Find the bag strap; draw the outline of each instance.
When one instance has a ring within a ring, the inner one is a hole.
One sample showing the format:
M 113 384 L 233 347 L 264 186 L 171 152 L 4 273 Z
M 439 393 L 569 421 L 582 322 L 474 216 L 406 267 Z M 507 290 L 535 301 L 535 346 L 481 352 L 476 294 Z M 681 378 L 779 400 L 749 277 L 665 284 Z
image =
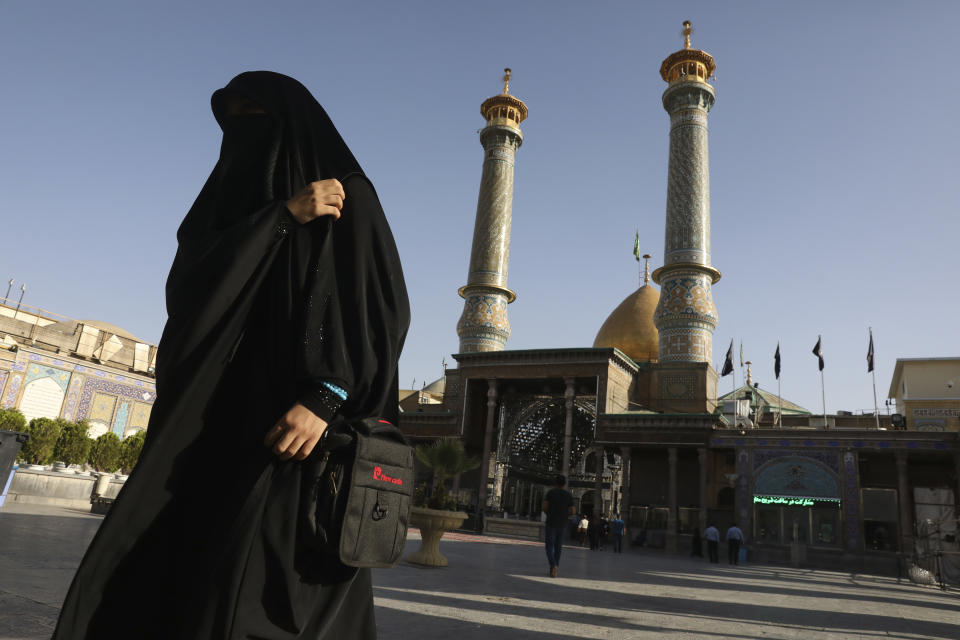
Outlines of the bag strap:
M 384 438 L 409 447 L 409 443 L 399 428 L 383 418 L 374 417 L 356 420 L 338 419 L 329 424 L 321 440 L 321 449 L 328 451 L 334 451 L 353 444 L 359 436 Z

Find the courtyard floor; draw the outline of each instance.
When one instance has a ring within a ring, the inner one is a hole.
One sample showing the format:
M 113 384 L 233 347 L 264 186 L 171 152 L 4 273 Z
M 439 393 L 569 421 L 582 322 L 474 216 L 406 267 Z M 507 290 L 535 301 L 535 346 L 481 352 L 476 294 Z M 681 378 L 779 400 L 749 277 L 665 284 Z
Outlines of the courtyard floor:
M 570 546 L 564 548 L 559 578 L 549 578 L 543 546 L 531 542 L 448 533 L 440 547 L 451 563 L 447 569 L 429 569 L 402 563 L 396 569 L 374 571 L 374 591 L 380 637 L 385 640 L 482 639 L 529 640 L 686 638 L 695 639 L 800 638 L 804 639 L 843 638 L 960 639 L 960 594 L 886 577 L 763 565 L 730 566 L 645 550 L 626 550 L 622 555 Z M 0 511 L 0 640 L 29 640 L 49 637 L 73 573 L 102 518 L 75 509 L 7 503 Z M 408 553 L 419 545 L 419 536 L 412 530 L 407 546 Z

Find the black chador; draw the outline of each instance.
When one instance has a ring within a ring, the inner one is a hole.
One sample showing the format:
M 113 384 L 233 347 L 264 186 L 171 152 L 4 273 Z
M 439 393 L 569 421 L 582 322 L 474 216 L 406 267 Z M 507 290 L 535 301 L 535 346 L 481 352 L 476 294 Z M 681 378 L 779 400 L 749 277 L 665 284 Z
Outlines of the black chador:
M 224 133 L 220 159 L 178 231 L 178 250 L 166 285 L 168 320 L 158 349 L 156 398 L 141 459 L 86 553 L 61 611 L 54 639 L 320 639 L 375 638 L 370 572 L 306 554 L 298 540 L 300 486 L 309 480 L 307 463 L 280 460 L 264 444 L 265 433 L 298 400 L 321 418 L 380 415 L 394 420 L 397 409 L 397 364 L 409 321 L 408 301 L 396 246 L 374 189 L 320 105 L 300 83 L 277 73 L 244 72 L 212 96 L 213 111 Z M 310 182 L 333 178 L 341 182 L 346 195 L 338 221 L 327 215 L 300 225 L 284 204 Z M 226 107 L 238 99 L 256 107 L 239 113 Z M 327 401 L 332 389 L 346 392 L 346 401 Z

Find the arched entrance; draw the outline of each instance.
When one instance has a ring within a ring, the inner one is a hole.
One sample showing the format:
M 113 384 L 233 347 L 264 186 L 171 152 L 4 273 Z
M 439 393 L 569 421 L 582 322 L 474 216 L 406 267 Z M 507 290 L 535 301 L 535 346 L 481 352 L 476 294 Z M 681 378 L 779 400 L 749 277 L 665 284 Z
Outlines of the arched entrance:
M 553 477 L 562 471 L 566 408 L 564 399 L 553 397 L 525 397 L 506 399 L 503 404 L 502 425 L 497 441 L 495 478 L 491 501 L 493 508 L 520 518 L 539 519 L 543 493 L 553 484 Z M 592 402 L 577 399 L 574 403 L 570 460 L 571 469 L 578 465 L 593 439 L 594 427 L 594 406 Z

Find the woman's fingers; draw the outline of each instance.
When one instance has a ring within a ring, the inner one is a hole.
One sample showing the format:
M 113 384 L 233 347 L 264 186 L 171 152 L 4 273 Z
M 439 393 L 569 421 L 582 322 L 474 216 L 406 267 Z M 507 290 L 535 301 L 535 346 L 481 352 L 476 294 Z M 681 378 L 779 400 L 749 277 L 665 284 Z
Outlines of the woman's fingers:
M 287 207 L 298 222 L 304 224 L 324 215 L 331 215 L 338 219 L 345 199 L 345 193 L 342 185 L 336 178 L 311 182 L 292 198 L 286 202 Z
M 264 445 L 270 447 L 284 434 L 285 428 L 283 424 L 277 422 L 267 433 L 264 439 Z
M 299 460 L 305 459 L 313 451 L 326 428 L 327 423 L 316 416 L 302 405 L 298 403 L 293 406 L 267 433 L 264 439 L 264 445 L 271 448 L 272 452 L 282 460 L 287 460 L 294 457 Z
M 295 438 L 281 451 L 277 452 L 278 458 L 281 460 L 287 460 L 293 458 L 299 451 L 303 445 L 304 440 L 300 438 Z
M 304 442 L 294 456 L 293 456 L 295 460 L 304 460 L 311 454 L 319 441 L 319 437 L 315 438 L 310 438 L 305 441 Z

